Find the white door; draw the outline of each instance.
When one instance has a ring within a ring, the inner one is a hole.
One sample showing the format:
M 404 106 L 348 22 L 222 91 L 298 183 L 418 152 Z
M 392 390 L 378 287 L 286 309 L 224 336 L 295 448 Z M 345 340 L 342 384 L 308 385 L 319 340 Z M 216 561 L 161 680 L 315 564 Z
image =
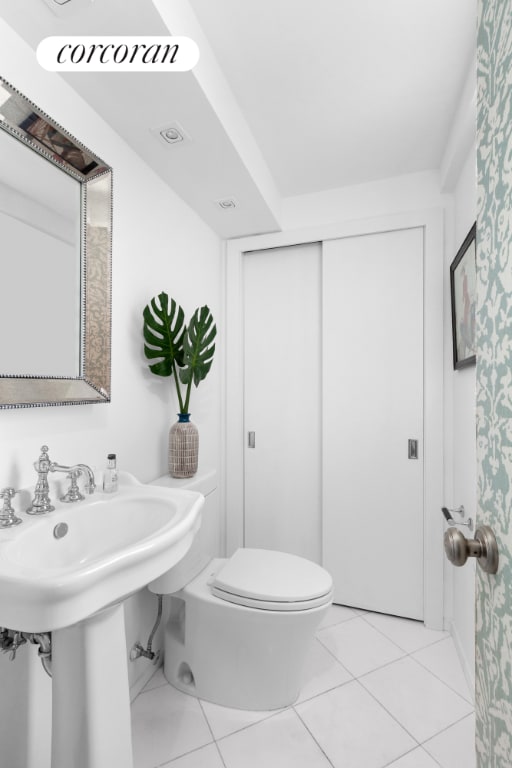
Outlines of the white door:
M 321 247 L 319 242 L 245 253 L 243 257 L 244 341 L 244 412 L 245 434 L 244 479 L 244 546 L 286 551 L 319 562 L 321 555 L 321 416 L 320 269 Z M 249 446 L 249 433 L 253 433 L 253 447 Z
M 423 614 L 423 230 L 418 228 L 326 241 L 323 248 L 323 398 L 323 558 L 325 567 L 332 573 L 335 585 L 335 602 L 422 620 Z M 408 458 L 413 448 L 417 444 L 417 458 Z M 409 449 L 409 440 L 418 441 Z

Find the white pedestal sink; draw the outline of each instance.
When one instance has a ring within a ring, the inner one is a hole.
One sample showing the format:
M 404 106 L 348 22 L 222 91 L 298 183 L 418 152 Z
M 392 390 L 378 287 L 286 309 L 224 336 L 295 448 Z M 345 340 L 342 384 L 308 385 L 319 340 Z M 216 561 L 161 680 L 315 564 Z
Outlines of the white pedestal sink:
M 132 768 L 130 714 L 124 620 L 122 601 L 174 566 L 186 553 L 200 524 L 200 511 L 205 499 L 198 493 L 140 484 L 133 476 L 120 472 L 120 491 L 112 495 L 98 493 L 72 505 L 55 502 L 55 511 L 40 517 L 31 517 L 21 513 L 23 525 L 0 531 L 0 626 L 26 632 L 52 632 L 52 768 Z M 58 539 L 55 534 L 64 530 L 68 530 Z

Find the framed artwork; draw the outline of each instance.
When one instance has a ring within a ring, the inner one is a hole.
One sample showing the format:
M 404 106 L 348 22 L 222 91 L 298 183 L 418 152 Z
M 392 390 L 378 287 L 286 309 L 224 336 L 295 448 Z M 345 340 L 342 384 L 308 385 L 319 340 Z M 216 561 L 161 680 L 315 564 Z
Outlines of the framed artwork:
M 453 363 L 456 370 L 475 363 L 476 359 L 475 327 L 476 309 L 476 222 L 469 232 L 456 255 L 450 267 L 453 353 Z

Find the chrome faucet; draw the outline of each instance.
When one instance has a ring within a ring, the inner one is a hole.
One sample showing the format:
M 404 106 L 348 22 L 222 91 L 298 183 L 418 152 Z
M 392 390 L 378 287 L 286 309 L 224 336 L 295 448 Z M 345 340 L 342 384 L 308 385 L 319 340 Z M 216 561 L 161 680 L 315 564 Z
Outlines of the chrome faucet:
M 8 528 L 19 524 L 23 521 L 17 517 L 11 505 L 11 500 L 16 493 L 15 488 L 10 487 L 0 490 L 0 498 L 3 498 L 3 505 L 0 511 L 0 528 Z
M 88 494 L 92 494 L 96 488 L 93 470 L 87 464 L 78 464 L 70 466 L 61 465 L 50 461 L 48 454 L 48 446 L 42 445 L 40 458 L 33 464 L 38 476 L 34 497 L 31 504 L 27 510 L 27 514 L 35 515 L 44 514 L 55 509 L 51 502 L 49 495 L 48 472 L 65 472 L 71 480 L 70 488 L 65 495 L 61 497 L 61 501 L 70 502 L 81 500 L 85 498 L 80 492 L 78 488 L 77 480 L 80 475 L 85 473 L 87 477 L 85 489 Z
M 55 509 L 49 497 L 49 487 L 47 478 L 51 463 L 48 454 L 48 446 L 44 445 L 41 448 L 41 454 L 38 460 L 34 463 L 34 467 L 38 475 L 38 479 L 36 484 L 34 497 L 31 504 L 26 510 L 27 514 L 35 515 L 44 514 Z
M 50 471 L 66 472 L 71 481 L 70 487 L 64 496 L 59 499 L 64 502 L 72 502 L 82 500 L 86 497 L 81 494 L 78 487 L 77 480 L 80 475 L 85 473 L 87 476 L 87 480 L 84 486 L 84 490 L 89 494 L 94 493 L 95 487 L 95 478 L 92 469 L 87 465 L 82 463 L 71 466 L 60 465 L 51 461 L 50 466 Z

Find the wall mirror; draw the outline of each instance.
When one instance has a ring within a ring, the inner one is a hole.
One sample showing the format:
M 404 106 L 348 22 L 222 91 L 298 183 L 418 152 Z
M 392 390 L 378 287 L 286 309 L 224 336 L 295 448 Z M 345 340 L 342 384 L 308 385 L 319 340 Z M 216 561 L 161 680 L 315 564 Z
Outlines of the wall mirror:
M 7 82 L 0 77 L 0 229 L 2 289 L 0 300 L 0 408 L 110 402 L 111 314 L 112 169 Z

